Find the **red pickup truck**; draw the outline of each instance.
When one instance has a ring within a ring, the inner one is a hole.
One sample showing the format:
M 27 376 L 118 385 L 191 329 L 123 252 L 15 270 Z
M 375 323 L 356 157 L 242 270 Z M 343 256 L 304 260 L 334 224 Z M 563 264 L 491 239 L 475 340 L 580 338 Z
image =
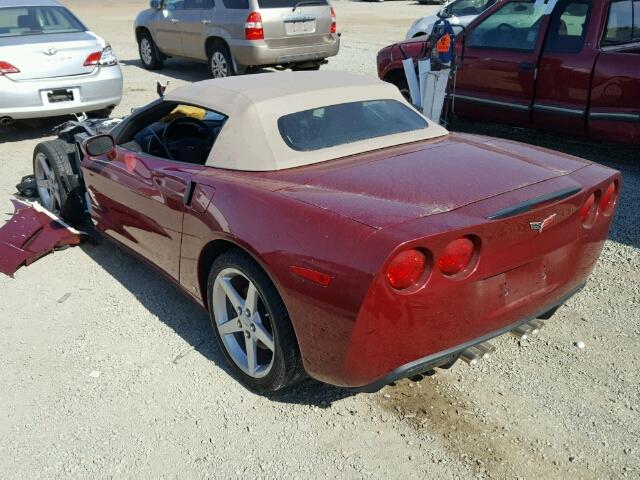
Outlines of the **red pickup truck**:
M 640 0 L 503 0 L 484 12 L 457 37 L 456 46 L 458 71 L 453 94 L 455 115 L 486 121 L 512 124 L 584 136 L 597 140 L 635 144 L 640 144 Z M 416 39 L 392 45 L 378 53 L 379 77 L 406 89 L 402 63 L 405 54 L 414 57 L 425 51 L 425 40 Z

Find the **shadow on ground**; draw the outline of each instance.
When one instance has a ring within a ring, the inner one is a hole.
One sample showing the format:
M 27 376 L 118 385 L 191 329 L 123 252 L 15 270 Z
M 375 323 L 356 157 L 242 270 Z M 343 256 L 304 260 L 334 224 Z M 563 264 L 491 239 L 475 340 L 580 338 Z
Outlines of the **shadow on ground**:
M 600 143 L 566 135 L 562 135 L 503 125 L 474 122 L 456 118 L 451 129 L 455 131 L 499 137 L 545 147 L 596 162 L 620 171 L 623 177 L 622 195 L 618 203 L 618 208 L 608 237 L 613 241 L 640 249 L 640 216 L 637 209 L 640 204 L 640 148 L 636 146 L 630 146 Z
M 165 61 L 163 68 L 157 71 L 158 74 L 189 82 L 196 82 L 211 79 L 211 72 L 207 64 L 192 61 L 177 59 L 169 59 Z M 135 67 L 143 69 L 142 62 L 138 59 L 119 60 L 123 65 Z M 260 68 L 256 68 L 247 72 L 248 74 L 265 73 L 273 72 L 271 70 Z
M 43 138 L 53 135 L 52 130 L 55 127 L 73 118 L 70 116 L 63 116 L 61 117 L 54 117 L 39 119 L 24 120 L 18 121 L 9 126 L 0 126 L 0 145 L 28 140 Z
M 195 352 L 212 361 L 214 365 L 225 371 L 228 375 L 234 376 L 222 354 L 215 343 L 207 312 L 194 301 L 189 298 L 167 279 L 145 263 L 108 240 L 99 245 L 83 244 L 81 247 L 86 254 L 130 292 L 150 312 L 179 335 L 190 345 L 190 349 L 175 354 L 174 363 L 178 363 L 186 356 Z M 308 379 L 289 391 L 271 396 L 271 400 L 282 403 L 310 405 L 327 408 L 334 402 L 353 395 L 353 392 L 327 385 Z

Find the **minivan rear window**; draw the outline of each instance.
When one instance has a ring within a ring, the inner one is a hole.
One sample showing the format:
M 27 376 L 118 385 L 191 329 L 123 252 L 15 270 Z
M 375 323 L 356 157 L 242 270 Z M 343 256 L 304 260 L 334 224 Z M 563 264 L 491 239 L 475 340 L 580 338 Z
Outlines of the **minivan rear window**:
M 69 33 L 85 31 L 86 29 L 83 24 L 72 15 L 66 8 L 61 7 L 35 6 L 33 7 L 10 7 L 0 8 L 0 37 Z
M 394 100 L 374 100 L 347 103 L 323 107 L 286 115 L 278 119 L 278 126 L 282 137 L 289 147 L 298 151 L 312 151 L 389 135 L 426 129 L 429 123 L 414 110 L 398 101 Z
M 258 4 L 260 8 L 290 8 L 292 9 L 297 6 L 299 7 L 328 5 L 327 0 L 258 0 Z

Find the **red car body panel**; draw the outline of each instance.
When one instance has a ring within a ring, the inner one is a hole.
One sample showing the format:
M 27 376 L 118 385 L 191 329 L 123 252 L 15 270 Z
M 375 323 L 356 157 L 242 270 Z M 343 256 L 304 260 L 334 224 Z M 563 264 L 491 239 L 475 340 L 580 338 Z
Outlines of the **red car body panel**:
M 82 168 L 91 204 L 91 213 L 97 228 L 160 268 L 202 305 L 206 306 L 206 281 L 210 256 L 232 246 L 242 248 L 256 260 L 269 275 L 281 295 L 291 317 L 307 372 L 316 379 L 344 387 L 380 388 L 393 370 L 428 357 L 442 357 L 442 353 L 551 308 L 586 281 L 606 238 L 612 216 L 601 215 L 589 230 L 580 223 L 578 211 L 591 191 L 603 191 L 612 180 L 620 181 L 618 172 L 565 155 L 511 142 L 467 135 L 450 135 L 438 139 L 411 144 L 318 164 L 274 172 L 244 172 L 186 165 L 117 149 L 117 156 L 83 159 Z M 432 260 L 430 277 L 424 286 L 414 291 L 401 293 L 389 288 L 383 271 L 396 252 L 414 245 L 429 250 Z M 469 233 L 478 237 L 480 243 L 479 264 L 464 278 L 446 278 L 433 267 L 433 261 L 449 241 Z M 565 189 L 574 189 L 571 196 L 501 220 L 488 220 L 486 216 L 516 204 Z M 332 278 L 326 287 L 292 273 L 291 266 L 315 269 Z M 533 232 L 529 225 L 554 213 L 554 223 L 542 233 Z
M 505 0 L 488 9 L 467 27 L 465 34 L 458 36 L 456 45 L 458 70 L 455 87 L 455 113 L 463 117 L 500 123 L 507 123 L 588 137 L 596 140 L 635 144 L 640 144 L 640 46 L 639 42 L 615 46 L 602 46 L 611 1 L 591 2 L 591 12 L 588 17 L 583 45 L 578 53 L 556 53 L 544 48 L 552 21 L 549 15 L 542 17 L 540 34 L 533 52 L 469 47 L 464 41 L 478 24 L 512 0 Z M 381 79 L 400 85 L 404 80 L 401 49 L 415 56 L 424 51 L 426 40 L 413 39 L 386 47 L 378 55 L 378 74 Z

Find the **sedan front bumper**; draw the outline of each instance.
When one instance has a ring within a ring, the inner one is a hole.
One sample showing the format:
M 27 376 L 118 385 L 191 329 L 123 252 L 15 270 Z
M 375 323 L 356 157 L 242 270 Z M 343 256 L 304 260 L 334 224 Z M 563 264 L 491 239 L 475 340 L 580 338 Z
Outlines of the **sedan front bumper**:
M 9 117 L 16 120 L 23 119 L 48 117 L 99 110 L 118 105 L 122 99 L 123 79 L 120 66 L 110 66 L 98 67 L 91 73 L 86 75 L 18 81 L 11 80 L 10 75 L 0 76 L 0 118 Z M 69 92 L 73 96 L 73 100 L 52 101 L 50 92 Z

